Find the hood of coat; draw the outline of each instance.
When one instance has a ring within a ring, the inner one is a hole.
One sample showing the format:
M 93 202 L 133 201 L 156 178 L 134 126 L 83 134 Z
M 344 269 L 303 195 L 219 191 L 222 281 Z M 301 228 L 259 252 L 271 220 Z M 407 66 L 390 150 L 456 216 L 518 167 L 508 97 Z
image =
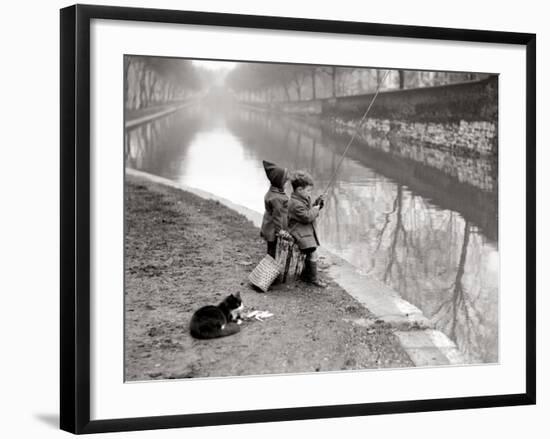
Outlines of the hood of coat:
M 266 175 L 270 182 L 273 186 L 278 188 L 283 189 L 287 174 L 287 169 L 278 166 L 270 162 L 264 160 L 263 165 Z

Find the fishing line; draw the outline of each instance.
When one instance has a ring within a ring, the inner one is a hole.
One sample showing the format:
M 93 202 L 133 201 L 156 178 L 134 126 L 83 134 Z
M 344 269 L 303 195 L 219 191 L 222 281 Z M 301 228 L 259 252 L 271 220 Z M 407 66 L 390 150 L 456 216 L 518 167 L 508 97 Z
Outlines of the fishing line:
M 380 89 L 386 78 L 390 70 L 387 70 L 378 85 L 375 93 L 367 109 L 362 117 L 359 122 L 354 133 L 343 152 L 341 156 L 337 166 L 330 179 L 323 194 L 323 197 L 327 193 L 330 187 L 333 183 L 345 156 L 349 148 L 355 139 L 360 129 L 370 110 L 380 91 Z

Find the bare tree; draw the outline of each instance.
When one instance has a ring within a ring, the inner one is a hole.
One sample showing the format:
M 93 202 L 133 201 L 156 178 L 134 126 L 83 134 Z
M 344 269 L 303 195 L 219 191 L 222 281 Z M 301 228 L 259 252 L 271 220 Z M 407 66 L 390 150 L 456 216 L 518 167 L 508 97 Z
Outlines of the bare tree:
M 305 77 L 303 69 L 298 66 L 293 69 L 293 71 L 292 76 L 295 87 L 297 94 L 299 102 L 300 101 L 302 100 L 302 87 L 305 81 Z
M 405 71 L 403 70 L 398 70 L 399 84 L 399 89 L 404 89 L 405 87 Z
M 315 100 L 317 97 L 316 91 L 317 85 L 316 81 L 317 67 L 313 66 L 307 68 L 307 70 L 310 76 L 311 80 L 312 95 L 312 100 Z
M 329 76 L 331 84 L 331 97 L 336 97 L 336 87 L 337 71 L 337 67 L 333 66 L 327 66 L 319 69 L 320 72 Z
M 188 95 L 190 91 L 198 89 L 201 85 L 198 80 L 196 70 L 193 66 L 191 61 L 174 58 L 135 56 L 127 56 L 125 60 L 125 88 L 128 97 L 126 103 L 128 107 L 137 109 L 147 107 L 152 103 L 160 100 L 165 102 Z M 132 92 L 132 99 L 130 99 L 130 88 Z M 131 70 L 133 74 L 129 75 Z

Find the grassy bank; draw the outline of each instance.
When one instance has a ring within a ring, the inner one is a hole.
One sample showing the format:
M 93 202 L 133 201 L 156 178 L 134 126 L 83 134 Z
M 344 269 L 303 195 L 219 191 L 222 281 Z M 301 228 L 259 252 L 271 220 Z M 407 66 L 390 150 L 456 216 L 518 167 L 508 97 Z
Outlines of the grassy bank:
M 214 201 L 203 199 L 186 192 L 127 176 L 126 195 L 125 284 L 125 375 L 127 380 L 140 380 L 275 373 L 290 373 L 370 368 L 412 366 L 411 361 L 400 346 L 390 327 L 383 323 L 376 323 L 373 315 L 332 281 L 327 289 L 317 289 L 299 281 L 279 286 L 266 294 L 256 292 L 248 285 L 247 276 L 265 253 L 265 245 L 256 227 L 241 215 Z M 268 310 L 274 315 L 262 322 L 254 320 L 244 322 L 239 334 L 214 340 L 195 340 L 189 335 L 188 326 L 192 313 L 205 304 L 218 304 L 227 294 L 241 291 L 245 311 Z

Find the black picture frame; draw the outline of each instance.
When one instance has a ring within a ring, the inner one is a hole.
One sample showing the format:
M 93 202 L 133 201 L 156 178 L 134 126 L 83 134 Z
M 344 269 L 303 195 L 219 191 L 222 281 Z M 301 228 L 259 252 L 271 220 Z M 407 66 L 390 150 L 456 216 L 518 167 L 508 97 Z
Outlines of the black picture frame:
M 61 210 L 60 233 L 61 237 L 60 306 L 60 428 L 76 434 L 152 429 L 340 417 L 535 404 L 536 398 L 536 293 L 535 289 L 536 269 L 536 186 L 535 162 L 536 118 L 536 38 L 535 34 L 353 22 L 186 11 L 82 5 L 74 5 L 60 10 L 60 122 Z M 525 393 L 488 396 L 307 407 L 216 413 L 188 414 L 120 419 L 90 420 L 90 123 L 90 23 L 92 19 L 120 20 L 298 31 L 446 40 L 511 44 L 526 46 L 526 144 L 527 148 L 526 241 L 526 358 Z

